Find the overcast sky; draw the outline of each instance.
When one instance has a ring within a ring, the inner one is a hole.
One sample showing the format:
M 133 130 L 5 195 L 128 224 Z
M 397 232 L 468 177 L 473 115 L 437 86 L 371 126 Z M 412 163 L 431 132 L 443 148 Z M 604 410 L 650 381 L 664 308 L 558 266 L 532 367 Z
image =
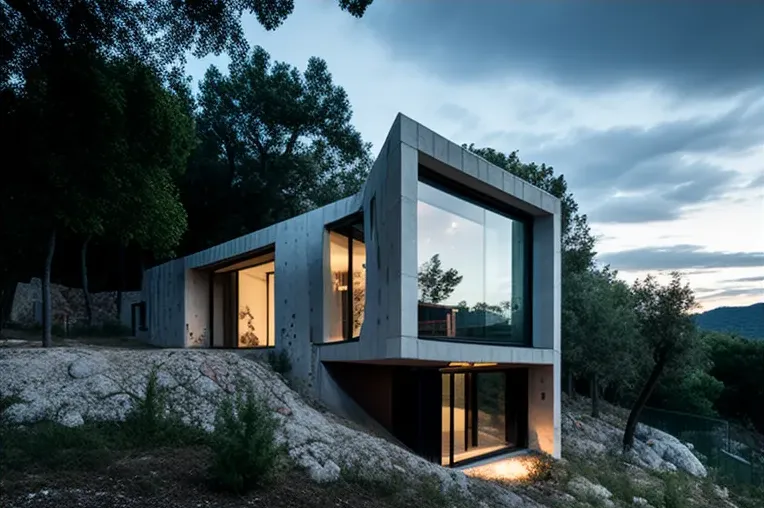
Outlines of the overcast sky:
M 739 1 L 607 2 L 432 0 L 376 0 L 361 21 L 339 10 L 336 0 L 297 0 L 294 15 L 276 32 L 264 32 L 253 19 L 245 21 L 250 45 L 261 45 L 276 59 L 304 69 L 310 55 L 325 59 L 334 78 L 347 91 L 354 110 L 353 123 L 377 151 L 399 111 L 457 143 L 472 143 L 505 151 L 518 150 L 522 160 L 548 163 L 565 177 L 599 240 L 599 261 L 612 264 L 626 280 L 676 269 L 685 272 L 704 308 L 764 302 L 764 2 Z M 198 79 L 211 62 L 225 68 L 225 59 L 212 57 L 190 63 L 188 71 Z

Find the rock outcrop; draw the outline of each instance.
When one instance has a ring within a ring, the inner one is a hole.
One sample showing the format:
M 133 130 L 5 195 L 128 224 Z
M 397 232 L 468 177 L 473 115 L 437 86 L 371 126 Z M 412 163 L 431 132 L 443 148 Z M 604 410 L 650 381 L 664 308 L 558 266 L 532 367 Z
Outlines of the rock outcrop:
M 65 425 L 80 425 L 87 419 L 122 420 L 137 399 L 143 397 L 150 372 L 155 369 L 158 385 L 167 388 L 168 404 L 188 421 L 212 430 L 217 403 L 246 382 L 269 403 L 280 423 L 278 438 L 286 447 L 293 460 L 305 469 L 316 482 L 335 481 L 343 468 L 353 468 L 354 473 L 374 477 L 385 473 L 405 471 L 408 477 L 436 478 L 444 489 L 456 489 L 468 494 L 476 483 L 461 472 L 444 468 L 427 461 L 385 440 L 348 428 L 307 404 L 276 375 L 263 365 L 232 352 L 131 350 L 98 350 L 62 348 L 49 350 L 15 349 L 0 350 L 0 395 L 18 395 L 23 401 L 6 409 L 6 417 L 16 423 L 28 423 L 45 419 L 53 419 Z M 498 485 L 488 487 L 481 483 L 480 489 L 492 488 L 491 498 L 496 499 L 499 506 L 539 506 Z
M 700 478 L 707 476 L 707 470 L 700 461 L 686 445 L 676 438 L 659 430 L 639 424 L 635 433 L 634 446 L 626 457 L 634 464 L 643 468 L 659 471 L 675 471 L 680 470 Z M 623 428 L 605 420 L 592 418 L 585 414 L 570 412 L 564 414 L 562 424 L 565 437 L 563 441 L 563 453 L 584 458 L 593 455 L 603 455 L 609 451 L 620 449 L 623 432 Z

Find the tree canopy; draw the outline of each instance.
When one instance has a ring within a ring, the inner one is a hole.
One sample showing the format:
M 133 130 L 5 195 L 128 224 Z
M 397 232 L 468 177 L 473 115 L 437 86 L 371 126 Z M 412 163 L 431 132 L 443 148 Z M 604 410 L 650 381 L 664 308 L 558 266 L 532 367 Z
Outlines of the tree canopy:
M 184 200 L 189 206 L 192 236 L 187 239 L 186 248 L 190 250 L 202 248 L 249 232 L 357 192 L 363 183 L 371 163 L 370 147 L 351 123 L 352 111 L 345 89 L 335 84 L 324 60 L 311 58 L 304 73 L 286 63 L 274 62 L 263 48 L 256 47 L 248 58 L 231 64 L 227 76 L 214 66 L 209 69 L 201 83 L 196 114 L 200 144 L 193 157 L 183 186 Z
M 136 57 L 141 61 L 165 64 L 184 61 L 187 50 L 198 57 L 211 53 L 218 54 L 226 50 L 232 56 L 246 53 L 248 46 L 241 21 L 244 14 L 252 14 L 267 31 L 277 29 L 294 11 L 294 0 L 219 0 L 213 1 L 133 0 L 1 0 L 0 5 L 0 82 L 23 77 L 25 70 L 38 64 L 39 58 L 73 47 L 98 49 L 113 56 Z M 361 17 L 373 0 L 338 0 L 339 7 L 353 16 Z

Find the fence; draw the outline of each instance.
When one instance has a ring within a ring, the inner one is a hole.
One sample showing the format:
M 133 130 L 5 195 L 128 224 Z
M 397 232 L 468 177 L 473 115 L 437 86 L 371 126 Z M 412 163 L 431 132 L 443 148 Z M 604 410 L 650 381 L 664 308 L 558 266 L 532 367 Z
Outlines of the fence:
M 731 424 L 724 420 L 653 408 L 644 408 L 640 418 L 641 423 L 665 431 L 681 440 L 692 444 L 697 453 L 703 456 L 707 464 L 717 470 L 724 481 L 742 485 L 764 486 L 764 442 L 760 436 Z

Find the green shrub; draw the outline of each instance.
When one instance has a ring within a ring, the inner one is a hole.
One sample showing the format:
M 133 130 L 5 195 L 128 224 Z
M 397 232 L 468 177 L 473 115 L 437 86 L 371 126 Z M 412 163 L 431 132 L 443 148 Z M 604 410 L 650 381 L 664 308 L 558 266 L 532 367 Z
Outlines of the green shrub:
M 664 504 L 665 508 L 684 508 L 689 506 L 687 484 L 686 480 L 678 473 L 670 473 L 665 476 L 664 491 Z
M 291 361 L 289 357 L 288 352 L 284 349 L 278 351 L 272 350 L 268 351 L 268 362 L 274 372 L 284 375 L 288 374 L 292 369 Z
M 282 451 L 275 441 L 277 422 L 272 413 L 263 400 L 256 396 L 252 388 L 248 387 L 223 401 L 216 412 L 215 429 L 211 437 L 211 445 L 214 456 L 210 471 L 212 481 L 214 486 L 220 489 L 238 494 L 263 486 L 271 476 L 277 464 Z
M 159 386 L 158 380 L 157 369 L 153 369 L 148 376 L 144 397 L 136 399 L 133 407 L 127 415 L 122 425 L 122 433 L 128 447 L 145 447 L 158 445 L 167 446 L 176 446 L 200 444 L 206 439 L 203 429 L 184 423 L 179 415 L 168 409 L 167 400 L 167 389 Z

